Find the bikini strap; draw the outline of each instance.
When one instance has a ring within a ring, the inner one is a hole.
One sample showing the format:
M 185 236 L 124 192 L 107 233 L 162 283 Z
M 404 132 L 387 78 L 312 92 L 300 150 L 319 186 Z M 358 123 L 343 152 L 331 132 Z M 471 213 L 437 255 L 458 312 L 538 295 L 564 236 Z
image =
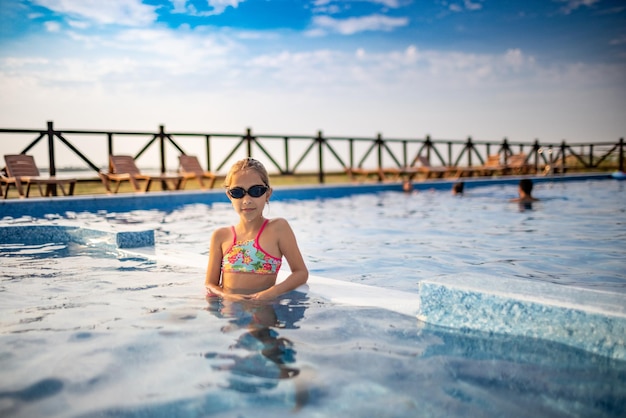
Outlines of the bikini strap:
M 269 221 L 269 219 L 266 219 L 262 225 L 256 237 L 255 238 L 255 242 L 259 247 L 258 241 L 261 234 Z
M 237 240 L 236 229 L 235 231 L 235 226 L 233 226 L 235 225 L 231 226 L 231 230 L 233 234 L 233 240 L 232 244 L 235 245 Z

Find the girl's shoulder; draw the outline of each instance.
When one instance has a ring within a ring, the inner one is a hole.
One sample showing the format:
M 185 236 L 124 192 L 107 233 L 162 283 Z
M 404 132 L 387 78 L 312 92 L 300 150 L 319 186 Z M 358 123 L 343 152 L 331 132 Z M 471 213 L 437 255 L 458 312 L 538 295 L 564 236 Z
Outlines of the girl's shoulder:
M 272 234 L 282 235 L 283 232 L 290 229 L 290 226 L 288 222 L 285 218 L 278 217 L 276 218 L 268 219 L 267 226 L 266 224 L 265 230 L 270 232 Z
M 287 221 L 285 218 L 279 217 L 275 217 L 277 218 L 269 218 L 268 220 L 268 224 L 276 223 L 280 224 L 281 223 L 287 223 Z
M 213 235 L 214 238 L 221 241 L 228 238 L 232 237 L 232 226 L 224 226 L 218 228 L 214 230 Z
M 267 227 L 276 228 L 282 228 L 289 225 L 288 221 L 284 218 L 277 217 L 279 218 L 276 218 L 268 219 Z

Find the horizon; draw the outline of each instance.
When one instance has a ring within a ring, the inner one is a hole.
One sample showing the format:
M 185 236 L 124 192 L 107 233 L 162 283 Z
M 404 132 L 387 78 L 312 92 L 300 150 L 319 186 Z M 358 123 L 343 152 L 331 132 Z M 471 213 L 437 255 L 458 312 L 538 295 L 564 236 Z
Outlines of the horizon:
M 14 0 L 0 3 L 0 127 L 11 129 L 43 129 L 47 121 L 53 121 L 57 130 L 148 131 L 163 125 L 171 132 L 214 132 L 240 134 L 250 127 L 254 133 L 271 134 L 346 136 L 398 138 L 447 138 L 497 142 L 506 137 L 511 142 L 571 143 L 617 142 L 626 132 L 626 4 L 618 0 L 541 0 L 501 2 L 486 0 L 310 0 L 112 0 L 105 2 L 86 0 Z M 20 152 L 18 142 L 1 145 L 4 153 Z

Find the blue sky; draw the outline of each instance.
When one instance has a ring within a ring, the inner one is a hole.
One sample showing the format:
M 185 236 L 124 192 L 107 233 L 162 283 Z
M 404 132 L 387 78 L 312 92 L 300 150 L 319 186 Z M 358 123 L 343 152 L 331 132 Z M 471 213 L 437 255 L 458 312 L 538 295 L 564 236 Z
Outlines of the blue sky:
M 504 136 L 516 141 L 615 141 L 626 134 L 626 2 L 622 0 L 300 0 L 0 0 L 0 126 L 6 128 L 43 128 L 49 119 L 60 129 L 120 129 L 154 130 L 162 123 L 171 131 L 241 133 L 248 127 L 261 134 L 315 134 L 319 129 L 331 136 L 353 135 L 419 138 L 429 134 L 435 138 L 501 140 Z

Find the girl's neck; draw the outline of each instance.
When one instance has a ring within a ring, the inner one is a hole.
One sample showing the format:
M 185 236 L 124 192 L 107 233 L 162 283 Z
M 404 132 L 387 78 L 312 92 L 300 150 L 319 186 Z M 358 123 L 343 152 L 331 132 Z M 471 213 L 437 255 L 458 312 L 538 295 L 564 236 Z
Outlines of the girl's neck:
M 258 232 L 262 225 L 265 220 L 265 218 L 261 216 L 261 217 L 249 221 L 241 219 L 238 225 L 237 224 L 237 229 L 243 233 Z

